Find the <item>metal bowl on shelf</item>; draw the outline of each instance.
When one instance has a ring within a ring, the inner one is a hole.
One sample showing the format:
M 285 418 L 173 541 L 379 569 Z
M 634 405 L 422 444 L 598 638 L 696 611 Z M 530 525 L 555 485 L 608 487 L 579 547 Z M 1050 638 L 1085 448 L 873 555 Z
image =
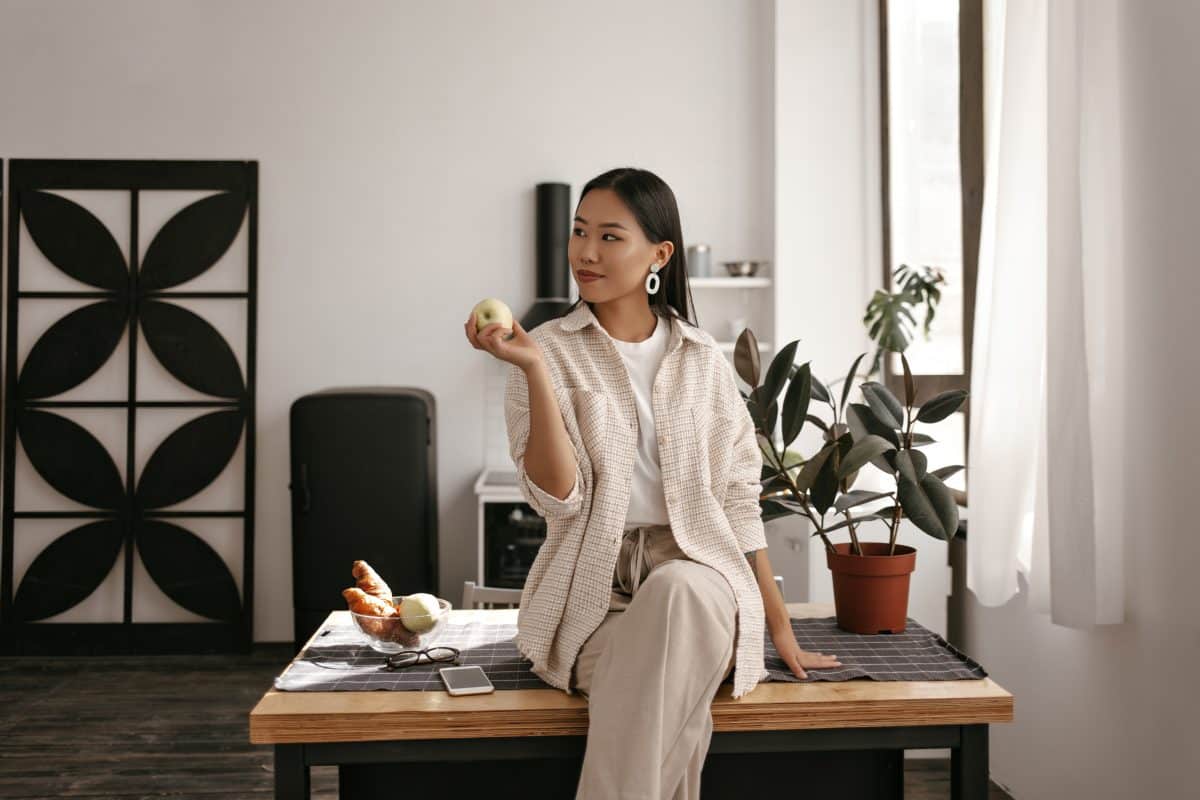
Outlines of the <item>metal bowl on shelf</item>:
M 730 276 L 737 277 L 747 277 L 754 276 L 765 262 L 761 261 L 724 261 L 722 263 Z

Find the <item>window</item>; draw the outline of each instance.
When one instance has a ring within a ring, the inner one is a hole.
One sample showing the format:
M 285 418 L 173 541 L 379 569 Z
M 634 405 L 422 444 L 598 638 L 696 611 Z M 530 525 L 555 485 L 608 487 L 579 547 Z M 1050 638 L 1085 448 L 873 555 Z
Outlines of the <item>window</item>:
M 919 326 L 905 354 L 918 381 L 918 403 L 947 389 L 969 389 L 971 340 L 983 179 L 982 100 L 982 0 L 879 0 L 883 193 L 883 285 L 896 291 L 895 273 L 902 264 L 911 268 L 934 267 L 945 277 L 928 341 Z M 966 463 L 969 399 L 962 410 L 926 432 L 938 440 L 937 453 L 928 452 L 934 464 Z M 884 359 L 884 380 L 895 393 L 902 394 L 902 368 L 898 354 Z M 947 482 L 954 488 L 965 490 L 965 473 L 961 472 Z M 923 323 L 923 311 L 915 316 Z

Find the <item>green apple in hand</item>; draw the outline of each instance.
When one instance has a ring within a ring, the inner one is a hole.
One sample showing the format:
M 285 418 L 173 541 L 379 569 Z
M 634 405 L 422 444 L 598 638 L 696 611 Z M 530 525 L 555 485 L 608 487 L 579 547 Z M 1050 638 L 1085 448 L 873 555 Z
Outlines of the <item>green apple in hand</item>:
M 513 315 L 509 307 L 501 300 L 494 298 L 486 298 L 475 305 L 472 311 L 476 316 L 476 332 L 482 331 L 488 324 L 499 323 L 501 327 L 511 332 L 513 324 Z

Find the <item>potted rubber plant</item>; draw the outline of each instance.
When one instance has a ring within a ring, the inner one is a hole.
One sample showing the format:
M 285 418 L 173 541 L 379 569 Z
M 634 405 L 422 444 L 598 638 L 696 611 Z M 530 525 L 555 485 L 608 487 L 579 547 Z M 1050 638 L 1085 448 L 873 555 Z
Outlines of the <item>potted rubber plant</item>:
M 915 569 L 916 547 L 896 543 L 901 519 L 909 519 L 919 530 L 936 539 L 948 540 L 956 534 L 959 525 L 957 503 L 943 480 L 963 468 L 959 465 L 931 469 L 920 448 L 935 441 L 913 427 L 918 423 L 935 423 L 955 412 L 964 402 L 968 393 L 958 389 L 941 393 L 915 408 L 916 384 L 903 353 L 905 395 L 903 402 L 878 381 L 863 381 L 858 387 L 863 402 L 850 402 L 857 370 L 866 353 L 859 355 L 848 372 L 837 396 L 811 372 L 811 363 L 794 364 L 798 339 L 781 349 L 764 373 L 761 368 L 757 341 L 751 329 L 744 329 L 735 346 L 735 370 L 751 391 L 740 390 L 753 420 L 763 457 L 760 504 L 764 521 L 790 515 L 805 517 L 822 541 L 832 578 L 838 627 L 852 632 L 867 634 L 903 632 L 906 624 L 910 573 Z M 880 491 L 854 488 L 863 469 L 877 469 L 891 478 L 895 489 Z M 807 457 L 791 446 L 808 425 L 820 431 L 820 447 Z M 881 523 L 888 534 L 888 542 L 867 542 L 860 537 L 864 525 Z M 850 541 L 834 543 L 829 535 L 844 531 Z M 776 425 L 780 427 L 781 445 L 776 444 Z M 881 505 L 863 511 L 872 502 Z

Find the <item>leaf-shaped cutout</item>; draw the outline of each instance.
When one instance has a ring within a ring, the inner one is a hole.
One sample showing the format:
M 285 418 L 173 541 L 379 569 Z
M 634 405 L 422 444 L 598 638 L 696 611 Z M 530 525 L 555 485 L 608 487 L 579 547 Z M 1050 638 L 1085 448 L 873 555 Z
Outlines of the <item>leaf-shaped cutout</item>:
M 214 620 L 235 621 L 241 615 L 241 599 L 236 583 L 226 564 L 212 547 L 190 531 L 162 520 L 139 520 L 136 539 L 138 552 L 150 576 L 168 597 L 189 611 Z
M 231 348 L 219 332 L 200 316 L 178 305 L 154 301 L 142 301 L 139 310 L 142 326 L 148 345 L 156 357 L 171 374 L 189 387 L 214 396 L 236 399 L 242 396 L 244 383 L 241 369 Z
M 219 476 L 231 459 L 240 441 L 245 416 L 240 409 L 215 412 L 193 419 L 173 432 L 159 445 L 146 464 L 138 482 L 137 498 L 142 509 L 160 508 L 178 503 L 198 493 Z
M 19 439 L 35 470 L 56 490 L 74 501 L 102 509 L 118 509 L 124 502 L 125 488 L 119 471 L 110 454 L 88 430 L 72 420 L 57 414 L 27 409 L 21 409 L 18 418 Z
M 76 606 L 98 588 L 112 569 L 123 543 L 122 523 L 115 520 L 103 520 L 80 526 L 55 539 L 36 557 L 27 570 L 15 595 L 14 610 L 17 618 L 23 621 L 33 621 L 50 617 Z
M 128 306 L 127 302 L 103 301 L 74 310 L 53 324 L 35 343 L 21 369 L 19 380 L 19 395 L 24 400 L 49 397 L 63 393 L 82 383 L 98 371 L 109 359 L 123 335 L 128 318 Z
M 203 198 L 182 209 L 164 224 L 154 237 L 143 258 L 139 278 L 142 290 L 158 290 L 173 287 L 191 280 L 209 269 L 228 249 L 241 227 L 246 207 L 246 197 L 241 193 L 226 192 Z
M 25 191 L 20 194 L 21 212 L 34 243 L 50 262 L 73 278 L 93 287 L 109 290 L 122 290 L 128 287 L 129 275 L 124 256 L 112 234 L 97 217 L 85 208 L 63 197 L 45 192 Z

